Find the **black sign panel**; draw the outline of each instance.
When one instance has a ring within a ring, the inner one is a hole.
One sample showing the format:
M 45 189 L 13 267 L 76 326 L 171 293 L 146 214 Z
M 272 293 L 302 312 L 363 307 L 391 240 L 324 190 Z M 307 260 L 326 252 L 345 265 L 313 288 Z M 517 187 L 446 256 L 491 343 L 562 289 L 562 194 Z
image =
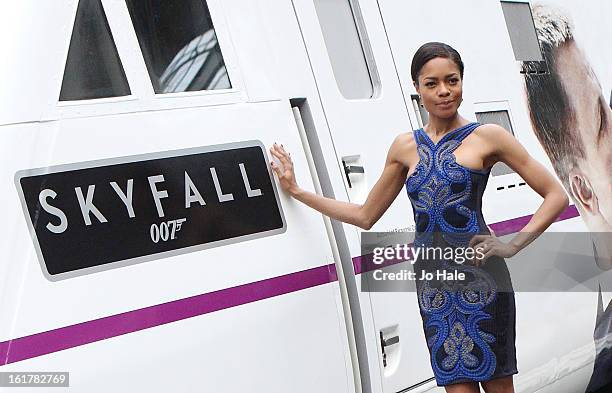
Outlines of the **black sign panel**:
M 22 171 L 17 173 L 16 182 L 38 254 L 50 279 L 62 278 L 71 272 L 78 274 L 108 268 L 110 263 L 122 261 L 121 265 L 198 250 L 204 248 L 284 232 L 285 226 L 275 186 L 271 178 L 263 144 L 259 140 L 225 145 L 221 145 Z

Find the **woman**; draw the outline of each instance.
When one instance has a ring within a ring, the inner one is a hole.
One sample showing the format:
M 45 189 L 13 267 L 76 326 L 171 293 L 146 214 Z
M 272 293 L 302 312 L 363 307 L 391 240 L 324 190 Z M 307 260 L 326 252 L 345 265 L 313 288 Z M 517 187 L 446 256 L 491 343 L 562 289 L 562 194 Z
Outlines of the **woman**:
M 544 167 L 532 158 L 511 134 L 501 127 L 493 124 L 471 123 L 456 112 L 462 101 L 463 63 L 457 51 L 444 43 L 430 42 L 420 47 L 413 58 L 411 72 L 414 85 L 429 116 L 429 123 L 419 130 L 398 135 L 390 147 L 383 172 L 362 205 L 333 200 L 301 189 L 296 183 L 290 153 L 275 143 L 271 149 L 272 155 L 280 160 L 281 166 L 271 161 L 271 168 L 276 174 L 283 190 L 298 200 L 332 218 L 368 229 L 380 218 L 405 184 L 413 208 L 416 226 L 415 244 L 460 247 L 471 246 L 482 252 L 473 264 L 451 265 L 470 277 L 462 285 L 417 281 L 417 294 L 432 366 L 437 383 L 451 393 L 477 393 L 481 384 L 486 392 L 514 393 L 512 374 L 516 374 L 514 294 L 504 258 L 512 257 L 545 230 L 568 205 L 568 199 L 562 187 Z M 502 242 L 489 232 L 481 212 L 481 199 L 492 166 L 501 160 L 516 171 L 544 200 L 527 225 L 508 243 Z M 418 270 L 449 265 L 449 261 L 417 261 L 414 266 Z

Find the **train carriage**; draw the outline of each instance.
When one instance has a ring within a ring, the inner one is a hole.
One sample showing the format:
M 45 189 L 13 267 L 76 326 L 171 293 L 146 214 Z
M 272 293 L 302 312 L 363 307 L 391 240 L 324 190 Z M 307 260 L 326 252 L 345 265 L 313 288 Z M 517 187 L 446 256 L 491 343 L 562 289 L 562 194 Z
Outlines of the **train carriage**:
M 178 391 L 362 392 L 383 393 L 444 391 L 434 381 L 414 291 L 366 291 L 360 228 L 330 220 L 283 194 L 270 169 L 269 146 L 280 141 L 293 153 L 298 184 L 321 195 L 361 204 L 382 171 L 389 145 L 398 134 L 422 127 L 428 119 L 410 79 L 410 61 L 417 48 L 426 41 L 444 41 L 459 49 L 466 64 L 464 100 L 460 112 L 472 120 L 503 125 L 541 162 L 554 169 L 534 132 L 525 95 L 525 74 L 547 72 L 532 14 L 533 2 L 522 1 L 264 0 L 184 0 L 178 3 L 149 0 L 28 0 L 0 5 L 0 87 L 0 197 L 4 221 L 0 233 L 0 373 L 70 373 L 64 385 L 78 392 L 137 391 L 155 392 Z M 589 264 L 572 280 L 569 291 L 517 291 L 517 346 L 519 373 L 515 379 L 518 392 L 584 392 L 592 377 L 602 337 L 593 334 L 611 297 L 612 281 Z M 542 5 L 571 16 L 575 36 L 588 58 L 604 97 L 612 95 L 611 53 L 603 42 L 610 34 L 611 3 L 603 1 L 552 0 Z M 541 199 L 509 166 L 495 164 L 482 206 L 488 224 L 501 236 L 513 236 L 537 209 Z M 415 229 L 409 200 L 403 191 L 370 232 L 409 232 Z M 589 231 L 574 204 L 548 230 L 567 234 Z M 567 239 L 559 245 L 560 255 L 594 255 L 587 236 L 585 243 Z M 512 275 L 522 275 L 529 256 L 515 257 L 509 264 Z

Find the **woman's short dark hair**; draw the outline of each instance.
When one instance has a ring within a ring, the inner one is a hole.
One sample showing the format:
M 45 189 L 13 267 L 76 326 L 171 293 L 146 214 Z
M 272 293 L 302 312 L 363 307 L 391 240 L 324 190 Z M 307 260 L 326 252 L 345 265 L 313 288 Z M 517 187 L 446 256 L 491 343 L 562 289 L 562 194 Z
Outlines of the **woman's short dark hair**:
M 422 45 L 417 51 L 412 59 L 411 70 L 411 75 L 414 82 L 418 83 L 418 77 L 423 66 L 429 61 L 435 58 L 440 57 L 450 59 L 456 64 L 459 69 L 461 78 L 463 79 L 464 67 L 460 54 L 453 48 L 445 43 L 437 42 L 429 42 Z

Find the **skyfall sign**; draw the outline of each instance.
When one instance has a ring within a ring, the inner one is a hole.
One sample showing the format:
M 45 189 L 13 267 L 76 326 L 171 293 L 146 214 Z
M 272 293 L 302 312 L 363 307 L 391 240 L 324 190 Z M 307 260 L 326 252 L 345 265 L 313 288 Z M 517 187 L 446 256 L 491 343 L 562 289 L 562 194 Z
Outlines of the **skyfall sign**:
M 16 174 L 15 181 L 38 255 L 48 278 L 55 279 L 198 250 L 205 248 L 283 232 L 285 227 L 276 189 L 269 171 L 264 147 L 258 140 L 239 143 L 213 146 L 21 171 Z

